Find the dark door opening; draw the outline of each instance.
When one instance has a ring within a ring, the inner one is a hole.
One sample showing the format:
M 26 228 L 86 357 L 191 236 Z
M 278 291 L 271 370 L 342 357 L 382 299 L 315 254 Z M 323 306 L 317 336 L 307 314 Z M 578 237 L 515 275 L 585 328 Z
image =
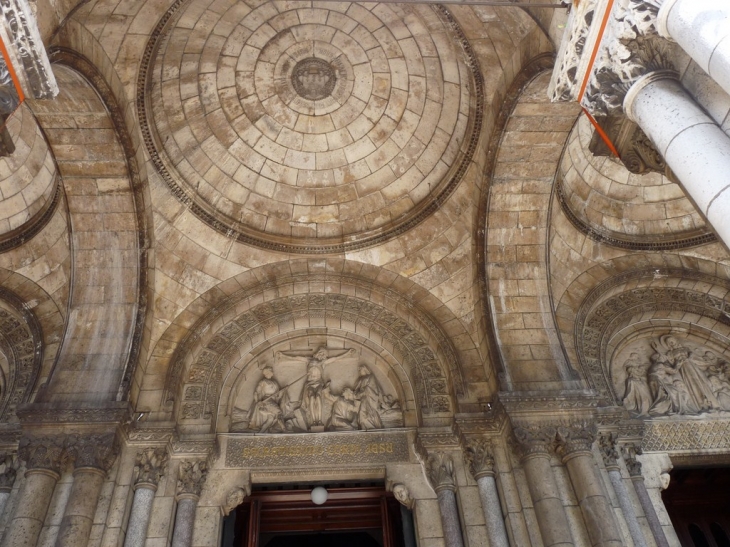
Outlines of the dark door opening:
M 292 490 L 255 491 L 224 520 L 222 547 L 404 547 L 402 518 L 400 505 L 395 498 L 382 487 L 354 487 L 350 488 L 328 488 L 328 500 L 322 505 L 316 505 L 311 501 L 310 489 Z
M 730 547 L 730 468 L 721 468 L 690 469 L 676 469 L 671 472 L 669 487 L 662 493 L 662 497 L 682 547 Z

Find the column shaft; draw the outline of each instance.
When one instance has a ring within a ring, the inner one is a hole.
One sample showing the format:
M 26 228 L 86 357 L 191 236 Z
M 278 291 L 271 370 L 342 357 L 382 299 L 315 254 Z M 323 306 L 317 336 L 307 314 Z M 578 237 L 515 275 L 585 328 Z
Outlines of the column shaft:
M 464 547 L 455 494 L 453 490 L 446 488 L 438 490 L 437 494 L 443 529 L 445 543 L 446 547 Z
M 613 511 L 602 487 L 600 475 L 590 452 L 579 451 L 569 455 L 564 458 L 573 487 L 576 494 L 592 545 L 604 547 L 622 547 L 623 543 Z
M 730 95 L 730 4 L 725 0 L 665 0 L 658 13 L 658 25 L 660 34 L 675 41 Z
M 106 473 L 98 468 L 82 467 L 74 470 L 74 479 L 69 498 L 64 512 L 55 546 L 60 547 L 85 547 L 88 542 L 98 501 Z
M 403 529 L 403 538 L 405 547 L 417 547 L 415 530 L 412 511 L 403 505 L 400 505 L 401 518 Z
M 570 547 L 574 545 L 565 511 L 559 492 L 550 462 L 549 455 L 545 454 L 531 455 L 523 460 L 529 488 L 532 499 L 539 528 L 545 547 Z
M 477 481 L 479 491 L 486 524 L 488 538 L 490 547 L 509 547 L 509 543 L 495 480 L 493 476 L 489 475 L 485 475 L 480 477 Z
M 617 497 L 635 547 L 648 547 L 640 527 L 633 507 L 623 480 L 620 473 L 619 469 L 615 468 L 608 469 L 609 478 Z
M 187 497 L 178 500 L 177 510 L 171 547 L 190 547 L 192 544 L 195 516 L 197 505 L 197 499 Z
M 153 503 L 155 495 L 155 490 L 145 486 L 138 486 L 135 491 L 132 507 L 125 540 L 124 547 L 135 547 L 143 545 L 146 540 L 148 527 Z
M 3 514 L 4 509 L 7 502 L 10 496 L 10 491 L 0 491 L 0 515 Z
M 730 170 L 730 139 L 694 101 L 670 73 L 660 71 L 648 74 L 639 79 L 630 89 L 624 101 L 624 109 L 628 116 L 640 126 L 656 146 L 659 152 L 679 179 L 686 193 L 690 196 L 724 243 L 730 247 L 730 217 L 727 213 L 730 209 L 730 183 L 726 175 Z
M 25 480 L 14 515 L 5 538 L 5 545 L 12 547 L 35 547 L 37 543 L 59 475 L 52 471 L 44 469 L 29 469 L 25 475 Z
M 632 477 L 632 481 L 639 500 L 655 540 L 658 547 L 670 547 L 657 514 L 650 498 L 642 477 L 637 477 Z

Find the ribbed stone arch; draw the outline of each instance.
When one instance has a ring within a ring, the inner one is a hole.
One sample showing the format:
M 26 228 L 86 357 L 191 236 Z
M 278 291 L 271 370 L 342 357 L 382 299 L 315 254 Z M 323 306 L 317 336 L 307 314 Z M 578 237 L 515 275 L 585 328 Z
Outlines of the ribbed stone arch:
M 586 296 L 577 313 L 574 328 L 575 349 L 580 367 L 589 385 L 611 404 L 621 405 L 610 376 L 610 366 L 615 356 L 630 340 L 669 333 L 682 333 L 695 339 L 705 340 L 721 352 L 726 351 L 730 345 L 730 282 L 698 271 L 667 268 L 656 268 L 652 270 L 628 270 L 599 283 Z
M 153 353 L 169 363 L 160 410 L 173 416 L 182 415 L 186 403 L 198 402 L 198 410 L 188 405 L 186 415 L 214 416 L 219 391 L 201 388 L 199 399 L 185 399 L 185 389 L 191 385 L 190 378 L 201 380 L 192 383 L 211 386 L 218 380 L 213 367 L 230 366 L 234 353 L 240 354 L 236 341 L 245 344 L 247 350 L 279 333 L 314 328 L 368 336 L 410 370 L 412 380 L 424 381 L 423 390 L 426 399 L 419 400 L 420 408 L 428 407 L 428 415 L 438 416 L 455 411 L 455 400 L 469 400 L 464 376 L 477 378 L 483 367 L 461 324 L 442 303 L 416 284 L 375 267 L 339 260 L 294 260 L 261 268 L 224 282 L 195 301 L 167 330 Z M 144 381 L 154 382 L 153 376 L 145 375 L 140 380 L 144 392 Z M 311 315 L 317 321 L 305 323 L 303 317 Z M 149 394 L 141 394 L 141 398 L 149 400 Z M 191 326 L 193 314 L 198 316 Z

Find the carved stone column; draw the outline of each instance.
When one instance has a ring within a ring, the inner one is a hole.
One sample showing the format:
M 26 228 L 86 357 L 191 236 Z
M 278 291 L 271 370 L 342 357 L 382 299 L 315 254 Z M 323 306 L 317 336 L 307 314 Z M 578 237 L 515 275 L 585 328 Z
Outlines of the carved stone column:
M 113 433 L 88 435 L 77 438 L 73 445 L 69 447 L 69 454 L 74 460 L 74 479 L 69 497 L 66 506 L 55 545 L 59 547 L 82 547 L 87 545 L 104 479 L 116 456 L 115 437 Z
M 494 461 L 488 441 L 481 439 L 474 439 L 467 445 L 465 453 L 469 469 L 477 483 L 485 519 L 490 547 L 510 547 L 505 526 L 495 478 Z
M 706 72 L 730 95 L 730 4 L 725 0 L 665 0 L 659 9 L 657 26 L 660 35 L 675 40 L 697 63 Z
M 17 470 L 19 464 L 17 456 L 10 454 L 0 455 L 0 514 L 3 514 L 4 509 L 16 478 Z
M 405 547 L 417 547 L 415 528 L 413 518 L 413 508 L 415 504 L 415 500 L 411 497 L 410 493 L 405 485 L 398 483 L 393 486 L 392 490 L 395 497 L 400 502 L 401 517 L 403 529 L 403 537 Z
M 19 449 L 19 457 L 26 462 L 25 482 L 20 494 L 20 498 L 5 538 L 5 545 L 16 547 L 35 547 L 37 543 L 56 484 L 60 476 L 60 469 L 66 441 L 65 436 L 54 436 L 52 437 L 23 437 L 20 442 Z
M 642 473 L 642 467 L 640 462 L 636 460 L 636 454 L 641 452 L 632 447 L 628 447 L 625 452 L 625 462 L 636 492 L 638 498 L 648 522 L 656 543 L 658 547 L 669 547 L 669 543 L 664 532 L 655 509 L 645 485 Z
M 427 472 L 430 483 L 437 495 L 446 547 L 463 547 L 464 545 L 455 494 L 456 486 L 454 475 L 453 461 L 449 455 L 441 453 L 434 453 L 429 456 L 427 464 Z
M 191 547 L 192 541 L 194 524 L 197 505 L 201 491 L 207 475 L 207 464 L 203 461 L 184 461 L 180 464 L 177 488 L 177 511 L 172 542 L 172 547 Z
M 636 515 L 620 472 L 618 461 L 619 457 L 616 441 L 613 435 L 603 435 L 600 439 L 599 445 L 602 457 L 615 493 L 622 511 L 635 547 L 647 547 L 646 541 L 639 525 Z
M 137 454 L 135 469 L 136 480 L 134 486 L 134 496 L 124 547 L 134 547 L 145 544 L 153 502 L 159 481 L 163 474 L 168 457 L 166 450 L 162 448 L 147 448 Z
M 566 513 L 559 492 L 550 461 L 550 456 L 555 440 L 555 427 L 515 427 L 514 434 L 521 452 L 521 460 L 526 474 L 528 485 L 540 531 L 545 547 L 566 547 L 574 545 Z
M 596 429 L 594 425 L 581 425 L 573 427 L 558 427 L 557 432 L 558 445 L 557 450 L 567 468 L 587 529 L 592 545 L 606 547 L 622 547 L 623 543 L 619 529 L 614 517 L 614 513 L 602 487 L 600 475 L 591 451 L 591 447 L 595 439 Z

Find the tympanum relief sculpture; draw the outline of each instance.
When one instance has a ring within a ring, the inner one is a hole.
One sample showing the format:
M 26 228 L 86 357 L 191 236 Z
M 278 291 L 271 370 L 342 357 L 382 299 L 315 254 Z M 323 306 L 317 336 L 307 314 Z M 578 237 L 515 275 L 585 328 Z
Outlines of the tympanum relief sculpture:
M 384 390 L 368 364 L 357 363 L 357 375 L 352 374 L 352 366 L 335 368 L 330 366 L 346 359 L 357 360 L 356 351 L 351 348 L 332 355 L 328 348 L 320 347 L 310 355 L 304 355 L 300 352 L 276 352 L 274 365 L 264 365 L 247 409 L 235 406 L 232 415 L 231 432 L 286 433 L 368 430 L 403 426 L 403 418 L 399 401 Z M 293 364 L 306 365 L 300 375 L 283 385 L 277 378 L 277 368 L 287 365 L 290 371 Z M 332 384 L 340 385 L 339 389 Z
M 650 341 L 649 349 L 636 343 L 635 351 L 630 351 L 628 358 L 619 358 L 619 362 L 614 364 L 613 376 L 615 385 L 626 409 L 635 416 L 643 417 L 673 415 L 695 415 L 707 412 L 730 411 L 730 363 L 717 353 L 703 346 L 682 340 L 671 334 L 667 334 Z

